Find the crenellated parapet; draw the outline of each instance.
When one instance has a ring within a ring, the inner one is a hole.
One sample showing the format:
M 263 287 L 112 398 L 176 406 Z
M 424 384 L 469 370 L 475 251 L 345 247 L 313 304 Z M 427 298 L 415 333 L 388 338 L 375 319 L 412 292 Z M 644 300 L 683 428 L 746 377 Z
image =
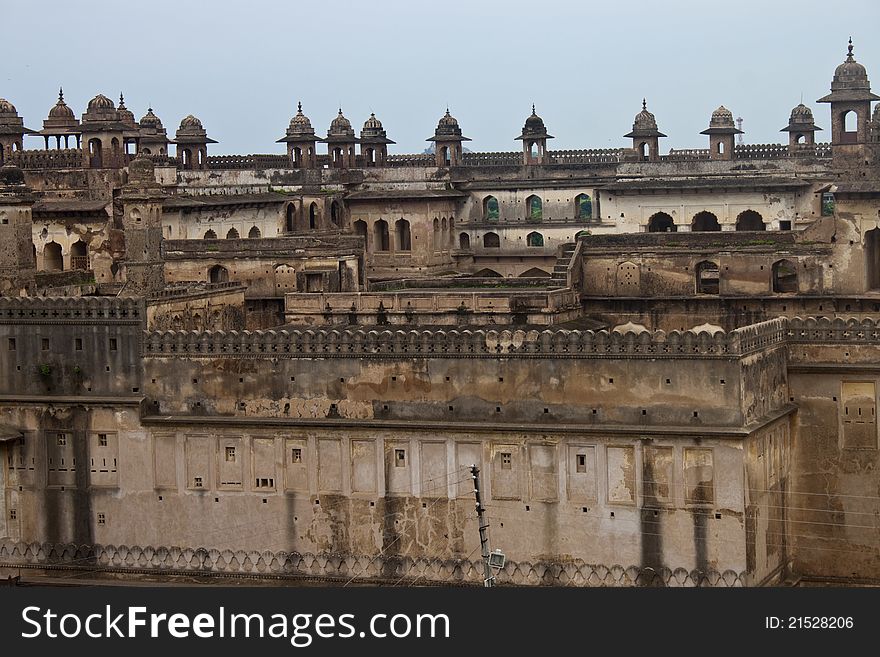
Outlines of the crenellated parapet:
M 483 358 L 509 357 L 518 358 L 732 358 L 784 341 L 784 318 L 752 327 L 749 332 L 663 331 L 622 333 L 605 331 L 551 330 L 427 330 L 419 331 L 306 329 L 250 331 L 209 332 L 149 331 L 144 334 L 144 355 L 148 357 L 207 357 L 286 358 L 376 357 Z
M 141 324 L 145 316 L 143 299 L 133 298 L 96 297 L 0 297 L 0 324 L 45 324 L 49 323 L 68 324 L 103 324 L 107 323 L 122 324 Z
M 789 320 L 786 335 L 787 341 L 794 343 L 812 343 L 866 344 L 876 345 L 880 343 L 880 320 L 869 319 L 814 317 L 804 318 L 796 317 Z
M 49 169 L 77 169 L 82 167 L 82 149 L 63 149 L 61 150 L 26 150 L 13 152 L 12 161 L 21 168 L 26 170 Z

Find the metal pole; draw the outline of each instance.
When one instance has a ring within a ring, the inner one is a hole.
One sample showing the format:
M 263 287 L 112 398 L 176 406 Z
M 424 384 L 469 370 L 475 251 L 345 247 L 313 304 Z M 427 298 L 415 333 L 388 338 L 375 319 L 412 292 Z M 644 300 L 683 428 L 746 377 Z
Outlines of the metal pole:
M 489 555 L 488 524 L 484 518 L 484 509 L 481 502 L 481 498 L 479 474 L 479 469 L 475 464 L 470 467 L 474 484 L 474 491 L 476 503 L 476 510 L 478 519 L 482 558 L 484 566 L 484 587 L 493 587 L 495 582 L 489 562 Z

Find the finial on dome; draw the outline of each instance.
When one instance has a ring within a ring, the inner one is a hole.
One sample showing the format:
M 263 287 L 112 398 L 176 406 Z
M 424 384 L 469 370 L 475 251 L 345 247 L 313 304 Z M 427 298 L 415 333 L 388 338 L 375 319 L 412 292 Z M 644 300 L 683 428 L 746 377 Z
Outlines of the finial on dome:
M 646 98 L 643 97 L 643 111 L 646 111 Z
M 447 104 L 446 112 L 446 116 L 450 116 L 450 111 L 448 106 Z
M 59 90 L 59 102 L 63 102 L 63 87 L 60 87 Z
M 120 105 L 124 105 L 124 99 L 123 94 L 124 93 L 120 92 Z
M 536 114 L 536 110 L 535 105 L 536 104 L 532 103 L 532 116 L 535 116 Z
M 849 37 L 848 46 L 848 50 L 847 61 L 854 61 L 853 54 L 853 45 L 851 36 Z
M 298 101 L 298 112 L 302 113 L 302 106 L 301 101 Z

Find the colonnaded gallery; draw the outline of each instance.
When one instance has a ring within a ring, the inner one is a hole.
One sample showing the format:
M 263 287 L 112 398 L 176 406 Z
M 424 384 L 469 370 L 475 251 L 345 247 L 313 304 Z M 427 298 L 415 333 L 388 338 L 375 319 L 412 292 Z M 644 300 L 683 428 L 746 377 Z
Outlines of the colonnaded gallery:
M 459 122 L 446 109 L 423 154 L 397 154 L 380 119 L 371 114 L 358 134 L 341 110 L 322 137 L 300 105 L 280 139 L 287 154 L 211 156 L 209 132 L 196 116 L 186 116 L 172 137 L 152 108 L 138 121 L 125 104 L 97 94 L 79 118 L 60 93 L 40 128 L 0 98 L 0 575 L 57 576 L 59 571 L 133 577 L 175 575 L 392 584 L 480 584 L 483 576 L 471 464 L 477 465 L 491 545 L 506 554 L 498 585 L 756 586 L 764 584 L 880 580 L 880 449 L 876 416 L 880 353 L 880 105 L 851 43 L 818 113 L 803 104 L 779 113 L 783 144 L 742 144 L 732 111 L 720 105 L 707 120 L 707 149 L 664 149 L 659 123 L 643 102 L 620 149 L 551 150 L 548 129 L 532 107 L 512 152 L 471 152 Z

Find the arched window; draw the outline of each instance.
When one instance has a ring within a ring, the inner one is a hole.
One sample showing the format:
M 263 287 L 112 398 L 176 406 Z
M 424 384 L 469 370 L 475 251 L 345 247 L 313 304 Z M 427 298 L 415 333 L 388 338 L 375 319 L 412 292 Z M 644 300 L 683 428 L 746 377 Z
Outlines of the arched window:
M 443 146 L 440 151 L 441 155 L 441 160 L 445 166 L 449 165 L 451 161 L 450 156 L 450 152 L 449 147 Z
M 751 210 L 746 210 L 738 215 L 735 227 L 736 231 L 763 231 L 767 228 L 762 217 L 758 212 Z
M 210 268 L 208 273 L 209 283 L 219 283 L 228 282 L 229 278 L 228 270 L 224 267 L 218 264 Z
M 151 150 L 148 148 L 144 148 L 139 151 L 146 155 L 150 155 L 151 154 Z
M 483 216 L 486 221 L 498 221 L 500 214 L 500 210 L 498 201 L 496 197 L 490 195 L 484 198 L 483 203 Z
M 293 162 L 294 168 L 300 168 L 302 164 L 302 149 L 298 146 L 292 148 L 293 158 Z
M 694 232 L 720 231 L 721 229 L 717 217 L 713 213 L 706 211 L 701 211 L 694 216 L 691 230 Z
M 395 249 L 399 251 L 411 251 L 411 243 L 410 222 L 402 218 L 395 221 L 395 234 L 396 240 Z
M 51 241 L 44 246 L 43 253 L 43 269 L 47 271 L 62 271 L 64 267 L 63 263 L 62 250 L 61 245 L 53 241 Z
M 101 140 L 97 138 L 93 138 L 88 141 L 89 163 L 90 168 L 103 168 L 102 144 Z
M 295 212 L 296 208 L 294 203 L 289 203 L 286 208 L 286 232 L 290 233 L 295 231 Z
M 795 143 L 800 144 L 804 144 L 806 141 L 806 136 L 803 134 L 799 133 L 795 135 Z
M 841 125 L 842 129 L 841 140 L 842 143 L 856 143 L 858 140 L 858 114 L 853 110 L 846 110 L 841 116 Z
M 313 230 L 317 228 L 317 205 L 315 202 L 311 202 L 309 209 L 309 228 Z
M 439 219 L 435 217 L 432 222 L 433 230 L 434 242 L 435 248 L 439 244 L 440 240 L 440 223 Z
M 259 239 L 261 236 L 261 232 L 259 228 L 255 226 L 251 226 L 253 227 L 249 230 L 248 237 L 250 239 Z
M 181 164 L 183 169 L 187 170 L 192 168 L 192 153 L 190 149 L 185 148 L 181 150 L 180 155 Z
M 532 195 L 526 198 L 527 219 L 533 221 L 539 221 L 543 218 L 542 202 L 541 198 L 536 195 Z
M 226 239 L 239 239 L 240 236 L 237 230 L 233 227 L 234 228 L 230 228 L 226 235 Z
M 648 223 L 648 232 L 677 232 L 677 228 L 672 217 L 668 214 L 664 212 L 658 212 L 651 216 Z
M 82 240 L 79 240 L 71 245 L 71 269 L 80 270 L 87 270 L 89 267 L 88 251 L 87 246 Z
M 384 220 L 380 219 L 374 223 L 374 250 L 379 251 L 390 251 L 389 238 L 389 234 L 388 223 Z
M 717 152 L 720 154 L 724 154 L 725 150 L 725 145 L 723 141 L 719 141 L 717 144 Z
M 772 291 L 778 293 L 795 293 L 798 291 L 797 268 L 794 262 L 787 260 L 780 260 L 773 264 L 772 269 Z
M 205 240 L 212 239 L 217 239 L 217 235 L 213 229 L 210 229 L 205 232 L 204 237 L 203 239 L 207 239 Z
M 340 226 L 340 215 L 341 215 L 339 203 L 334 200 L 331 204 L 331 222 L 336 226 Z
M 356 220 L 353 225 L 355 234 L 364 238 L 365 247 L 366 247 L 367 233 L 367 225 L 365 221 L 361 220 Z
M 498 234 L 493 232 L 489 232 L 491 233 L 486 233 L 483 237 L 483 248 L 500 248 L 500 238 Z
M 532 247 L 544 247 L 544 237 L 541 233 L 537 232 L 532 232 L 527 235 L 527 246 Z
M 719 268 L 717 264 L 710 261 L 703 261 L 698 263 L 695 269 L 696 277 L 696 294 L 719 294 Z
M 575 197 L 575 216 L 579 219 L 592 219 L 592 204 L 591 197 L 586 194 L 580 194 Z
M 470 239 L 467 233 L 462 232 L 459 236 L 459 248 L 463 250 L 470 249 Z
M 647 161 L 649 158 L 649 152 L 648 145 L 645 141 L 639 144 L 638 150 L 642 160 Z
M 502 275 L 496 271 L 491 269 L 487 268 L 480 270 L 474 274 L 474 277 L 481 278 L 495 278 L 502 277 Z

